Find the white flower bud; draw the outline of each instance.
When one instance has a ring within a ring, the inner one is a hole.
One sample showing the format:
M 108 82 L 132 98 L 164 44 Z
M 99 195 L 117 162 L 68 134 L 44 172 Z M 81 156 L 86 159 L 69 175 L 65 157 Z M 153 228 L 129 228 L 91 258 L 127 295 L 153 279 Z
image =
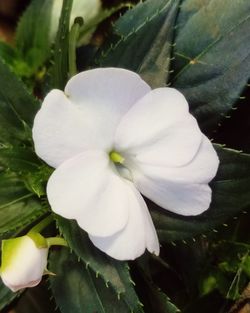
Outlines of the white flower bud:
M 46 241 L 44 237 L 37 233 L 35 233 L 12 239 L 4 240 L 2 242 L 2 260 L 0 272 L 1 277 L 4 284 L 14 292 L 24 288 L 37 286 L 41 280 L 43 275 L 46 268 L 47 262 L 48 250 Z
M 84 20 L 84 24 L 85 26 L 92 22 L 98 15 L 100 13 L 101 9 L 101 1 L 99 0 L 74 0 L 73 3 L 70 18 L 70 27 L 72 26 L 76 17 L 82 17 Z M 53 41 L 56 36 L 56 35 L 58 28 L 61 11 L 63 2 L 62 0 L 53 0 L 52 3 L 51 19 L 50 30 L 50 39 Z M 87 42 L 89 38 L 85 36 L 84 41 L 82 37 L 81 43 L 82 42 L 87 43 Z

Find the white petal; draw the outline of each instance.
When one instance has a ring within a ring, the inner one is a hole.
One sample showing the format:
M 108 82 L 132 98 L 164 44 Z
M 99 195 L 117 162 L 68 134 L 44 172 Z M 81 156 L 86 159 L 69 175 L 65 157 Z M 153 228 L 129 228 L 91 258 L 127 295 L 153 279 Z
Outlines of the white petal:
M 112 236 L 106 237 L 89 236 L 94 245 L 107 254 L 112 257 L 119 260 L 133 260 L 143 254 L 146 249 L 157 255 L 159 254 L 159 244 L 156 232 L 146 205 L 139 192 L 134 188 L 133 184 L 129 183 L 128 182 L 126 195 L 127 195 L 129 201 L 128 205 L 129 211 L 129 216 L 127 224 L 125 228 Z
M 150 87 L 135 73 L 122 69 L 107 68 L 84 71 L 70 79 L 65 89 L 67 96 L 62 92 L 58 90 L 52 90 L 45 99 L 40 110 L 35 117 L 33 131 L 33 137 L 37 154 L 51 166 L 56 167 L 66 160 L 81 152 L 91 149 L 101 149 L 109 152 L 113 147 L 113 141 L 115 130 L 122 117 L 136 101 L 150 91 Z
M 66 160 L 78 154 L 86 149 L 88 145 L 88 142 L 95 139 L 90 133 L 86 138 L 85 128 L 89 127 L 85 124 L 89 123 L 91 125 L 92 121 L 85 120 L 84 115 L 80 108 L 71 102 L 61 90 L 52 90 L 45 98 L 41 108 L 35 117 L 33 129 L 33 138 L 35 146 L 35 150 L 39 157 L 40 157 L 50 165 L 56 167 Z
M 73 102 L 79 104 L 84 112 L 85 118 L 95 126 L 89 130 L 90 134 L 94 132 L 95 136 L 101 138 L 101 144 L 98 142 L 97 148 L 103 148 L 109 150 L 113 148 L 114 137 L 116 128 L 124 114 L 142 97 L 150 91 L 150 87 L 135 73 L 124 69 L 112 68 L 101 68 L 82 72 L 70 79 L 65 88 L 65 92 Z
M 196 184 L 197 183 L 209 183 L 215 176 L 218 169 L 219 161 L 218 157 L 215 150 L 213 146 L 207 137 L 203 134 L 202 142 L 198 151 L 194 158 L 188 163 L 182 166 L 176 167 L 168 167 L 148 165 L 147 163 L 139 162 L 136 163 L 137 160 L 133 160 L 135 164 L 131 163 L 131 170 L 135 165 L 134 171 L 139 171 L 149 178 L 154 179 L 159 179 L 171 182 Z
M 48 200 L 54 212 L 66 218 L 75 219 L 78 223 L 80 227 L 89 233 L 96 236 L 108 236 L 113 234 L 124 228 L 128 219 L 128 213 L 126 193 L 126 186 L 122 178 L 113 170 L 112 165 L 107 154 L 101 151 L 87 151 L 65 162 L 55 170 L 48 182 L 47 189 Z
M 173 166 L 180 166 L 190 161 L 196 153 L 200 144 L 202 136 L 196 121 L 188 112 L 188 105 L 183 95 L 175 89 L 169 88 L 160 88 L 152 91 L 146 95 L 133 106 L 123 118 L 116 131 L 115 144 L 115 149 L 133 156 L 139 161 L 154 165 Z
M 206 184 L 178 183 L 161 179 L 155 179 L 149 178 L 138 172 L 134 173 L 134 177 L 137 187 L 144 196 L 145 196 L 163 208 L 172 212 L 175 213 L 186 216 L 193 215 L 198 215 L 202 213 L 208 209 L 211 201 L 211 191 L 210 187 Z

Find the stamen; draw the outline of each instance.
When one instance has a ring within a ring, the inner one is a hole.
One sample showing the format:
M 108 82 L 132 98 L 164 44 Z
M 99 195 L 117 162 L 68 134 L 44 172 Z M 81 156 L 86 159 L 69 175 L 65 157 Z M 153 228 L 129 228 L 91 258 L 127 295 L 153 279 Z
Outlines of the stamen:
M 124 160 L 125 161 L 124 157 L 122 157 L 119 153 L 115 151 L 111 151 L 109 154 L 110 159 L 115 163 L 123 164 Z

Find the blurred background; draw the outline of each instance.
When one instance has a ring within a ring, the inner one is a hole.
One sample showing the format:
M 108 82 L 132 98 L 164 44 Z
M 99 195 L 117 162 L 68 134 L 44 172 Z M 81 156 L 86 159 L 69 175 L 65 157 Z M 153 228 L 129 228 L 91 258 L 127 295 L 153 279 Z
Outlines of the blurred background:
M 31 1 L 32 0 L 0 0 L 0 40 L 3 41 L 10 43 L 10 44 L 14 44 L 14 36 L 19 17 L 20 17 L 25 9 Z M 124 3 L 126 1 L 116 0 L 102 0 L 103 7 L 110 7 L 112 6 L 123 2 Z M 139 1 L 138 0 L 134 0 L 130 1 L 127 2 L 135 3 Z
M 10 43 L 13 43 L 14 39 L 14 34 L 17 22 L 19 17 L 30 1 L 26 0 L 21 0 L 23 1 L 17 0 L 0 0 L 0 40 Z

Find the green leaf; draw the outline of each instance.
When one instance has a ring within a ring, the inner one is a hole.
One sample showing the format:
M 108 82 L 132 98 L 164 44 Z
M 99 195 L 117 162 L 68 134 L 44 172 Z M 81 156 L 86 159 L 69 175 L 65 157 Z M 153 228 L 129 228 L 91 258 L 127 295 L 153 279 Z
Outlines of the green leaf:
M 128 11 L 124 16 L 119 19 L 114 28 L 116 35 L 118 35 L 118 40 L 110 46 L 108 50 L 102 53 L 103 57 L 99 60 L 102 66 L 111 66 L 120 67 L 132 70 L 138 73 L 153 87 L 165 86 L 167 81 L 172 47 L 171 48 L 175 21 L 179 6 L 179 1 L 175 0 L 161 0 L 159 1 L 150 0 L 139 4 L 133 9 Z
M 4 60 L 9 66 L 13 65 L 16 59 L 18 59 L 17 51 L 11 46 L 4 42 L 0 41 L 0 58 Z
M 1 87 L 0 92 L 0 116 L 3 115 L 0 119 L 1 124 L 0 129 L 0 135 L 2 131 L 6 136 L 6 128 L 4 132 L 4 128 L 8 125 L 17 133 L 19 130 L 21 133 L 21 138 L 30 136 L 29 129 L 32 126 L 35 114 L 39 108 L 39 102 L 31 95 L 27 91 L 21 81 L 16 78 L 16 77 L 4 63 L 0 59 L 0 83 Z M 6 122 L 3 121 L 7 118 Z M 4 123 L 2 127 L 2 122 Z M 2 134 L 1 139 L 2 141 Z
M 18 24 L 16 35 L 16 46 L 23 60 L 28 64 L 30 68 L 30 72 L 28 76 L 35 73 L 41 65 L 45 62 L 48 57 L 50 53 L 50 41 L 49 34 L 51 19 L 51 13 L 53 1 L 49 0 L 33 0 L 21 18 Z
M 46 194 L 46 184 L 52 172 L 51 168 L 43 163 L 37 156 L 32 148 L 24 145 L 19 147 L 18 145 L 13 146 L 6 144 L 0 144 L 0 164 L 3 168 L 16 173 L 20 180 L 23 181 L 27 189 L 34 193 L 39 197 Z
M 51 88 L 57 88 L 63 90 L 68 79 L 69 66 L 68 61 L 69 37 L 70 14 L 71 12 L 73 0 L 63 0 L 63 4 L 60 18 L 59 22 L 59 26 L 55 42 L 54 55 L 54 64 L 51 73 L 52 77 Z
M 14 303 L 12 307 L 13 311 L 10 312 L 21 313 L 60 313 L 59 310 L 56 310 L 54 301 L 52 301 L 52 296 L 48 289 L 47 283 L 46 285 L 44 281 L 42 281 L 39 285 L 34 288 L 29 288 L 25 290 L 25 291 L 17 302 L 18 303 Z
M 247 83 L 250 71 L 250 35 L 249 31 L 250 23 L 250 15 L 249 17 L 250 3 L 248 0 L 204 0 L 200 1 L 192 0 L 187 0 L 183 2 L 177 23 L 178 27 L 178 33 L 175 39 L 175 45 L 174 54 L 175 60 L 172 66 L 174 73 L 171 79 L 172 86 L 180 90 L 187 98 L 192 112 L 198 120 L 202 130 L 209 134 L 216 128 L 220 120 L 229 113 Z
M 27 189 L 24 184 L 15 174 L 7 173 L 0 173 L 0 234 L 18 229 L 26 226 L 35 220 L 43 215 L 47 212 L 47 207 L 43 207 L 42 202 L 29 191 Z
M 27 130 L 22 122 L 16 114 L 14 110 L 11 105 L 10 106 L 8 101 L 3 101 L 1 95 L 0 96 L 0 109 L 0 142 L 2 145 L 7 143 L 9 144 L 10 143 L 14 145 L 18 144 L 23 141 L 26 140 L 28 135 Z M 1 77 L 0 80 L 1 82 Z
M 0 166 L 23 175 L 25 172 L 27 176 L 32 172 L 38 171 L 42 164 L 36 155 L 31 145 L 31 128 L 35 114 L 39 108 L 39 102 L 31 95 L 27 91 L 21 82 L 15 76 L 5 64 L 0 61 L 0 82 L 1 86 L 0 95 Z
M 144 291 L 146 292 L 148 304 L 151 308 L 151 312 L 164 313 L 179 313 L 180 311 L 171 301 L 167 295 L 163 292 L 151 281 L 147 279 L 143 279 L 144 285 Z
M 0 283 L 0 310 L 2 310 L 8 305 L 16 298 L 21 294 L 19 293 L 15 293 L 11 291 L 11 290 L 4 286 L 4 285 L 1 280 Z
M 215 145 L 220 161 L 220 166 L 216 177 L 211 185 L 212 189 L 212 202 L 210 207 L 207 211 L 200 215 L 195 217 L 183 217 L 179 215 L 168 213 L 164 210 L 152 206 L 152 214 L 154 222 L 161 240 L 167 242 L 189 238 L 210 231 L 226 222 L 229 218 L 234 216 L 245 210 L 249 209 L 250 205 L 250 191 L 249 187 L 250 181 L 250 155 L 242 154 L 237 151 L 229 149 L 225 149 L 220 146 Z
M 115 292 L 105 284 L 101 278 L 96 276 L 93 272 L 75 257 L 74 254 L 70 254 L 69 249 L 64 248 L 59 251 L 53 251 L 50 255 L 50 260 L 49 269 L 57 275 L 55 276 L 51 276 L 50 281 L 53 293 L 57 304 L 62 312 L 63 313 L 79 313 L 77 312 L 91 313 L 95 312 L 102 313 L 131 313 L 132 311 L 125 302 L 122 297 L 119 298 Z M 142 310 L 136 310 L 133 312 L 142 312 Z
M 26 146 L 20 147 L 15 147 L 8 145 L 3 144 L 1 145 L 0 146 L 0 165 L 1 165 L 13 171 L 21 173 L 22 172 L 33 172 L 38 170 L 41 165 L 41 162 L 37 157 L 34 151 L 29 147 L 24 147 Z
M 249 256 L 250 246 L 246 244 L 240 242 L 226 241 L 219 241 L 218 243 L 214 243 L 210 248 L 210 253 L 214 258 L 213 263 L 213 267 L 207 267 L 207 270 L 203 272 L 203 277 L 201 287 L 201 291 L 202 295 L 207 294 L 215 289 L 219 290 L 221 294 L 223 294 L 225 298 L 230 299 L 236 300 L 238 298 L 245 287 L 248 280 L 247 273 L 244 269 L 247 269 L 249 264 Z M 211 249 L 214 253 L 211 254 Z
M 141 312 L 138 298 L 135 292 L 132 279 L 129 272 L 129 268 L 127 262 L 121 262 L 107 256 L 95 247 L 93 245 L 90 241 L 86 232 L 80 229 L 76 222 L 65 219 L 57 215 L 56 219 L 60 230 L 67 242 L 69 246 L 75 253 L 81 261 L 83 261 L 86 267 L 91 269 L 96 275 L 101 277 L 105 284 L 111 285 L 117 295 L 120 296 L 134 312 Z

